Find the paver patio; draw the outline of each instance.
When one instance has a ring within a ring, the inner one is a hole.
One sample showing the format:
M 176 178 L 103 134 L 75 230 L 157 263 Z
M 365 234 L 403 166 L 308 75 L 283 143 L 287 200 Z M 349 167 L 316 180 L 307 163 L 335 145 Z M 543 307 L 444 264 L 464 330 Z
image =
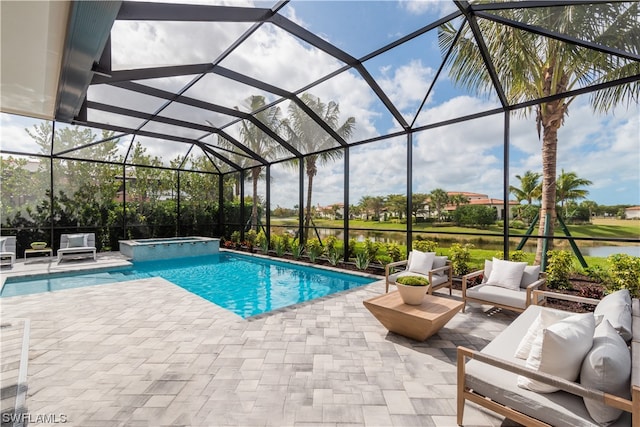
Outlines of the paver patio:
M 383 281 L 246 320 L 162 279 L 158 278 L 1 299 L 0 304 L 3 326 L 30 319 L 28 374 L 26 409 L 31 425 L 55 425 L 38 422 L 53 414 L 64 417 L 67 426 L 300 426 L 314 425 L 335 426 L 455 426 L 456 367 L 454 350 L 458 344 L 481 349 L 515 317 L 513 313 L 490 310 L 474 305 L 464 313 L 458 313 L 439 333 L 421 343 L 390 333 L 368 312 L 361 302 L 385 291 Z M 467 405 L 464 425 L 491 426 L 506 425 L 502 418 Z

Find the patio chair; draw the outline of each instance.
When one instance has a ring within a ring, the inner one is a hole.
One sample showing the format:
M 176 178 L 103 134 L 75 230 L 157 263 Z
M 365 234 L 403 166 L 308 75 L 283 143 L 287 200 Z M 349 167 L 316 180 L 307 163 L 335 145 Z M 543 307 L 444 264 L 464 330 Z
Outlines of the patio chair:
M 2 236 L 0 239 L 0 266 L 8 265 L 12 267 L 15 262 L 16 256 L 16 236 Z
M 57 252 L 58 262 L 62 261 L 62 260 L 65 255 L 69 256 L 78 257 L 92 256 L 95 261 L 96 259 L 95 233 L 84 233 L 82 234 L 62 234 L 60 241 L 60 248 Z
M 436 256 L 434 251 L 427 253 L 415 250 L 410 252 L 407 260 L 399 261 L 390 263 L 385 266 L 385 293 L 389 292 L 389 284 L 395 284 L 396 279 L 403 276 L 417 276 L 427 278 L 430 284 L 427 291 L 428 294 L 432 294 L 434 290 L 448 287 L 450 296 L 452 291 L 452 268 L 451 261 L 445 256 Z M 405 266 L 404 270 L 394 272 L 395 267 Z
M 522 313 L 533 301 L 533 291 L 537 289 L 546 290 L 546 281 L 544 273 L 540 273 L 540 266 L 528 266 L 526 262 L 517 262 L 500 260 L 493 257 L 493 261 L 485 260 L 485 268 L 465 275 L 462 279 L 462 295 L 465 305 L 462 309 L 464 313 L 467 302 L 475 302 L 494 306 Z M 482 281 L 479 285 L 471 287 L 471 279 L 482 276 Z

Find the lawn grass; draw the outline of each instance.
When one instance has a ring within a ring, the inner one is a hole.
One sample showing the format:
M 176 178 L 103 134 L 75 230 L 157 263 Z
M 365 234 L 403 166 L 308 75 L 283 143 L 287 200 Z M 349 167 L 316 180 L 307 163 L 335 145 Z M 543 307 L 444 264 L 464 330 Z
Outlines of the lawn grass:
M 620 220 L 616 221 L 600 221 L 594 224 L 580 225 L 567 225 L 572 236 L 577 237 L 618 238 L 640 238 L 640 221 L 628 220 Z M 430 236 L 434 233 L 494 233 L 502 236 L 503 228 L 495 224 L 484 229 L 449 225 L 436 225 L 424 223 L 415 223 L 413 227 L 413 233 L 428 232 Z M 364 229 L 405 232 L 406 224 L 388 221 L 389 222 L 352 220 L 348 223 L 351 229 Z M 343 220 L 313 219 L 315 224 L 319 228 L 343 228 Z M 298 227 L 297 218 L 272 218 L 271 223 L 276 226 Z M 509 228 L 510 235 L 524 235 L 527 231 L 523 229 Z M 556 227 L 554 235 L 564 236 L 564 233 L 560 227 Z M 533 231 L 537 233 L 537 229 Z

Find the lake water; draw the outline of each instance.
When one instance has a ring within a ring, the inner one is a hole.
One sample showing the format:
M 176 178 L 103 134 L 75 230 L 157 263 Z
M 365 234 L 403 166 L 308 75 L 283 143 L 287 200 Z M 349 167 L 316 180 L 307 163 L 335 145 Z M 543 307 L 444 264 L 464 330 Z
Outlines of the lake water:
M 640 257 L 640 245 L 609 245 L 587 246 L 582 241 L 578 241 L 577 244 L 583 256 L 601 257 L 605 258 L 613 254 L 625 254 Z M 368 238 L 374 241 L 382 243 L 395 243 L 401 245 L 406 245 L 406 235 L 402 232 L 392 232 L 370 231 L 352 230 L 350 236 L 360 242 Z M 500 251 L 503 249 L 501 237 L 491 237 L 469 236 L 467 240 L 474 243 L 477 248 Z M 342 230 L 324 229 L 317 229 L 322 239 L 330 235 L 333 235 L 340 240 L 344 238 Z M 525 247 L 525 252 L 535 252 L 536 248 L 536 240 L 531 238 Z M 564 245 L 561 240 L 557 240 L 556 247 L 571 251 L 569 244 Z M 443 246 L 447 247 L 453 239 L 445 240 L 439 239 Z M 315 237 L 315 232 L 312 231 L 311 237 Z M 429 235 L 422 235 L 429 240 Z M 480 238 L 481 242 L 475 243 Z M 414 236 L 420 234 L 414 232 Z

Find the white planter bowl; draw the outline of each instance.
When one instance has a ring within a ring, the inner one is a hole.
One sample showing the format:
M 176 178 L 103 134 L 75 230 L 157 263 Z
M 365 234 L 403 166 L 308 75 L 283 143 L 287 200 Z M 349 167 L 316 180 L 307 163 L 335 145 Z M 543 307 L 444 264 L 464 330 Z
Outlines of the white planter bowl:
M 422 302 L 427 292 L 428 286 L 411 286 L 402 284 L 395 282 L 401 297 L 404 303 L 410 305 L 420 305 Z

